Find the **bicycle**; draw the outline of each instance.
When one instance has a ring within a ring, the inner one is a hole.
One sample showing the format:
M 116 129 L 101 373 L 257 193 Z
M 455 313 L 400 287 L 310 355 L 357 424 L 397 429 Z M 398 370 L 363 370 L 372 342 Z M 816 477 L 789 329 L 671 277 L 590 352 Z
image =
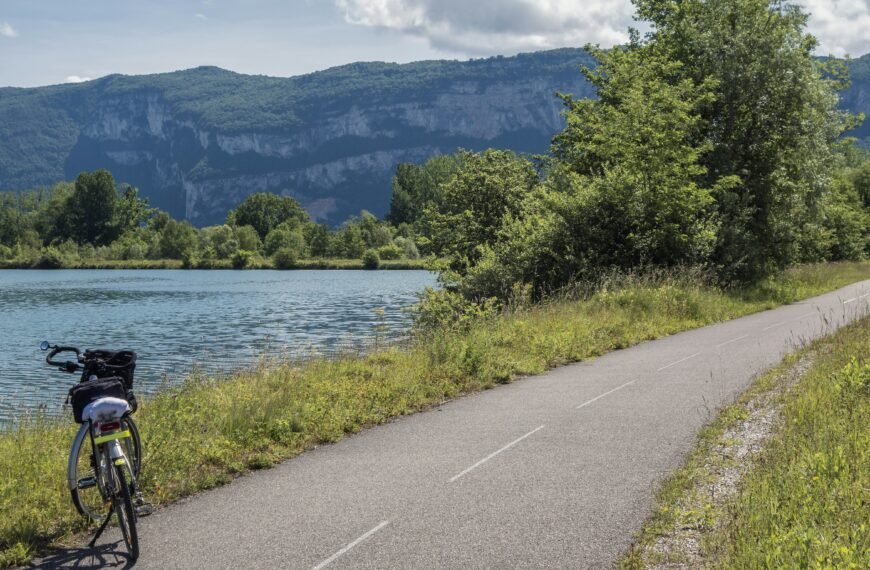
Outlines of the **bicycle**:
M 50 350 L 45 362 L 64 372 L 71 373 L 82 371 L 80 382 L 70 389 L 67 403 L 71 402 L 74 420 L 81 425 L 72 443 L 67 468 L 67 481 L 73 503 L 79 513 L 99 526 L 89 545 L 93 548 L 110 521 L 112 514 L 116 515 L 130 558 L 135 561 L 139 555 L 138 535 L 136 527 L 137 517 L 150 514 L 150 505 L 146 505 L 138 486 L 138 479 L 141 467 L 141 442 L 138 430 L 131 416 L 137 406 L 132 386 L 136 355 L 133 351 L 81 350 L 75 347 L 52 345 L 45 340 L 40 346 L 42 351 Z M 61 362 L 53 359 L 62 352 L 76 353 L 76 361 Z

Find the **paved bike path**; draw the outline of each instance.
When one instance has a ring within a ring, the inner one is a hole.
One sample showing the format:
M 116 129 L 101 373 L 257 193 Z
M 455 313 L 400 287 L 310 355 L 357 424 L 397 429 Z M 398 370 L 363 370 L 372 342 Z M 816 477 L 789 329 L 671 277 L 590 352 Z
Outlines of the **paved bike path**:
M 436 410 L 411 416 L 301 455 L 275 468 L 246 476 L 225 487 L 182 501 L 140 521 L 141 558 L 135 568 L 290 568 L 294 569 L 519 568 L 607 568 L 626 549 L 649 512 L 658 483 L 681 462 L 703 424 L 750 384 L 755 374 L 775 364 L 798 343 L 826 334 L 870 310 L 870 280 L 806 301 L 646 343 L 447 403 Z M 123 545 L 110 543 L 119 537 L 110 533 L 95 551 L 86 548 L 63 551 L 39 562 L 43 566 L 74 566 L 78 568 L 124 566 Z

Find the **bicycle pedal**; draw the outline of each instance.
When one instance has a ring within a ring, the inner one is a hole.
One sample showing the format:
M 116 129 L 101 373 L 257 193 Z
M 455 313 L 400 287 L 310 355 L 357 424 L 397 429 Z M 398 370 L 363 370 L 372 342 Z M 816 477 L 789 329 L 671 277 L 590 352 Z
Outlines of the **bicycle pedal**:
M 136 505 L 135 509 L 137 517 L 145 517 L 153 513 L 153 506 L 144 502 L 143 504 Z
M 96 478 L 88 477 L 89 478 L 78 479 L 78 489 L 87 489 L 96 486 Z

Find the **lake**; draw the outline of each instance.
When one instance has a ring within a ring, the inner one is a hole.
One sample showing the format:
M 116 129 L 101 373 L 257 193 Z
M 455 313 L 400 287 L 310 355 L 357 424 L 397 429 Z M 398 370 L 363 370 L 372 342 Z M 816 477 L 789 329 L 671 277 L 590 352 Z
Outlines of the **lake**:
M 166 383 L 178 382 L 195 367 L 213 373 L 231 372 L 265 357 L 301 358 L 322 354 L 364 350 L 377 340 L 394 340 L 406 332 L 411 320 L 407 310 L 424 288 L 435 285 L 435 274 L 423 271 L 307 271 L 25 270 L 0 270 L 0 423 L 31 410 L 41 409 L 50 414 L 59 413 L 68 389 L 78 378 L 47 366 L 38 345 L 42 340 L 85 348 L 131 349 L 137 351 L 136 393 L 152 393 Z

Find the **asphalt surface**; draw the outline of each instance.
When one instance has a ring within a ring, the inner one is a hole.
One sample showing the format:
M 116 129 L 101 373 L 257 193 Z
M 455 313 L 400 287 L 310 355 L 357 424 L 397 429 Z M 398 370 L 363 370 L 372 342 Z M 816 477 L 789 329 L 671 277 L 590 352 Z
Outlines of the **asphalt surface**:
M 870 310 L 870 279 L 814 299 L 643 344 L 454 401 L 432 411 L 413 415 L 304 454 L 270 470 L 254 473 L 221 488 L 172 505 L 139 522 L 142 555 L 135 568 L 287 568 L 307 570 L 441 568 L 607 568 L 620 557 L 649 513 L 657 486 L 679 464 L 693 445 L 697 431 L 724 405 L 749 386 L 753 378 L 803 342 L 824 335 Z M 122 567 L 128 564 L 116 530 L 107 533 L 96 549 L 82 548 L 59 551 L 36 564 L 43 567 Z

